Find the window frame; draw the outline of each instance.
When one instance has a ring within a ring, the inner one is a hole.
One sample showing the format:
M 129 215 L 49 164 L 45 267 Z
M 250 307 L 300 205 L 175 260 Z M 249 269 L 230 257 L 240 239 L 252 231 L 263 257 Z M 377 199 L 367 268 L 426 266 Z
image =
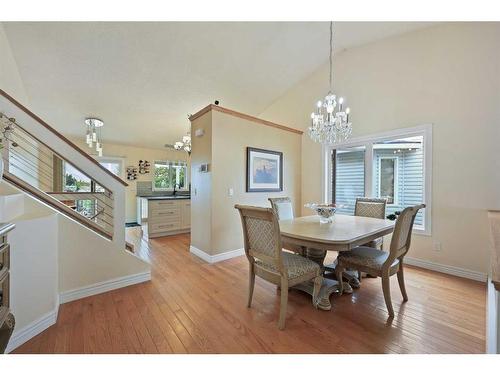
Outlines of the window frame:
M 381 164 L 383 159 L 387 159 L 394 160 L 393 168 L 394 172 L 394 177 L 393 190 L 394 194 L 393 199 L 393 203 L 388 203 L 387 201 L 387 206 L 395 206 L 399 205 L 399 156 L 381 156 L 378 160 L 378 178 L 379 190 L 381 186 L 382 168 Z M 365 188 L 366 190 L 366 185 Z M 380 198 L 380 193 L 379 196 Z
M 333 145 L 323 145 L 321 151 L 322 168 L 321 175 L 322 201 L 327 202 L 332 202 L 332 151 L 336 149 L 360 146 L 365 146 L 365 194 L 368 198 L 373 196 L 373 144 L 378 142 L 414 136 L 423 136 L 424 157 L 423 174 L 424 178 L 423 201 L 426 205 L 423 218 L 423 226 L 414 227 L 413 232 L 416 234 L 431 236 L 432 232 L 432 133 L 433 123 L 413 127 L 403 128 L 393 130 L 359 137 L 354 137 L 347 141 Z
M 178 161 L 166 160 L 160 160 L 156 159 L 158 160 L 153 160 L 152 169 L 152 179 L 151 183 L 152 187 L 152 191 L 167 192 L 173 192 L 175 188 L 157 188 L 155 185 L 155 181 L 154 177 L 157 163 L 168 163 L 166 164 L 172 163 L 172 164 L 180 162 L 185 163 L 186 172 L 185 173 L 185 185 L 184 187 L 180 189 L 176 189 L 176 191 L 189 191 L 190 175 L 190 168 L 188 168 L 188 162 L 183 160 Z

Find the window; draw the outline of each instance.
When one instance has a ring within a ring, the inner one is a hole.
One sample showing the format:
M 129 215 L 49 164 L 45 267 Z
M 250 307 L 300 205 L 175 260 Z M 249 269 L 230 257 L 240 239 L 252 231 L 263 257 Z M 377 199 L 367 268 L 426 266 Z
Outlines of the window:
M 107 157 L 103 158 L 99 158 L 98 160 L 101 165 L 112 173 L 116 175 L 116 176 L 123 177 L 123 158 L 115 157 Z
M 92 192 L 92 183 L 90 178 L 68 163 L 64 161 L 63 166 L 63 191 L 70 192 Z
M 153 186 L 153 190 L 174 190 L 174 185 L 177 190 L 188 190 L 187 173 L 187 162 L 158 161 L 154 161 Z
M 335 146 L 327 149 L 325 155 L 325 172 L 329 170 L 332 173 L 325 173 L 326 179 L 324 186 L 325 199 L 341 206 L 337 212 L 345 214 L 354 214 L 355 198 L 364 196 L 386 198 L 387 202 L 386 215 L 390 214 L 416 204 L 425 203 L 427 207 L 419 212 L 415 220 L 414 230 L 419 233 L 430 234 L 431 228 L 431 219 L 430 214 L 431 196 L 432 130 L 430 125 L 414 128 L 404 129 L 364 138 L 353 139 L 341 145 Z
M 365 170 L 364 166 L 365 154 L 365 147 L 352 147 L 354 148 L 338 149 L 335 154 L 335 166 L 334 170 L 336 183 L 334 189 L 334 200 L 339 206 L 338 212 L 353 215 L 354 209 L 353 198 L 360 197 L 365 195 Z
M 379 187 L 377 196 L 381 198 L 385 198 L 388 205 L 394 204 L 397 200 L 397 194 L 398 190 L 396 186 L 397 184 L 397 167 L 398 161 L 397 157 L 386 157 L 384 156 L 379 158 L 378 171 L 378 180 L 377 182 Z

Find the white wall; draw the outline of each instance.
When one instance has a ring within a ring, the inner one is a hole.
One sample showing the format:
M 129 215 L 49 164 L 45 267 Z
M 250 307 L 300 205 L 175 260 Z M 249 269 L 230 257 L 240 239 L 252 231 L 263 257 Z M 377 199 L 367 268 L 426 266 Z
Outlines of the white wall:
M 409 256 L 429 261 L 486 273 L 488 269 L 488 229 L 486 209 L 500 207 L 498 188 L 500 181 L 500 159 L 498 143 L 500 136 L 500 44 L 500 23 L 448 23 L 391 38 L 342 52 L 334 57 L 334 91 L 346 98 L 351 110 L 354 131 L 353 136 L 367 135 L 395 129 L 433 123 L 433 138 L 432 237 L 415 236 Z M 305 130 L 309 124 L 309 116 L 317 100 L 328 92 L 328 65 L 325 65 L 285 94 L 259 116 Z M 321 197 L 320 171 L 321 159 L 320 147 L 304 136 L 302 143 L 302 202 L 319 201 Z M 436 252 L 431 249 L 434 241 L 442 242 L 442 252 Z
M 59 305 L 58 294 L 58 271 L 57 267 L 58 247 L 58 235 L 57 214 L 47 212 L 43 215 L 27 220 L 15 220 L 16 228 L 8 234 L 8 240 L 11 246 L 11 307 L 16 320 L 16 331 L 21 330 L 41 317 L 56 311 Z
M 121 277 L 146 273 L 150 272 L 150 264 L 122 248 L 117 248 L 116 244 L 105 239 L 62 215 L 58 215 L 59 229 L 58 235 L 59 257 L 58 267 L 59 275 L 59 292 L 63 294 L 72 291 Z
M 0 22 L 0 89 L 5 91 L 23 104 L 25 105 L 29 104 L 27 95 L 18 70 L 16 62 L 13 56 L 9 42 L 5 33 L 3 25 Z

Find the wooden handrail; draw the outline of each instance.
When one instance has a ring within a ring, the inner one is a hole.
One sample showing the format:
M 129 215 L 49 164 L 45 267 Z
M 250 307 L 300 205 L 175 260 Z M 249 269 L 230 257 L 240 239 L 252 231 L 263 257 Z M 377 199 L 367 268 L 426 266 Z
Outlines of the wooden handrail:
M 75 150 L 98 167 L 107 174 L 125 186 L 128 186 L 128 184 L 120 178 L 107 169 L 103 167 L 100 163 L 93 158 L 74 143 L 60 133 L 39 117 L 32 112 L 11 96 L 4 91 L 5 90 L 0 89 L 0 95 L 1 95 L 15 105 L 25 113 L 36 121 Z
M 8 181 L 8 182 L 46 204 L 70 217 L 76 221 L 94 231 L 109 240 L 112 240 L 112 235 L 104 231 L 99 225 L 82 215 L 60 202 L 54 199 L 47 194 L 42 192 L 34 187 L 8 172 L 4 172 L 3 178 Z

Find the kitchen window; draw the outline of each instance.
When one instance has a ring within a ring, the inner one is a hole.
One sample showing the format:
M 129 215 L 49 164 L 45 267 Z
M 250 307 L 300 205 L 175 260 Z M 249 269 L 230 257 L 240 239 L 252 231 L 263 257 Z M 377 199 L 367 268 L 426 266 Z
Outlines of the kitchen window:
M 175 185 L 175 190 L 188 190 L 188 172 L 187 163 L 182 161 L 154 161 L 153 176 L 153 191 L 173 191 Z
M 409 206 L 425 203 L 427 207 L 419 212 L 415 220 L 414 231 L 418 233 L 431 234 L 431 200 L 432 130 L 431 126 L 423 126 L 415 128 L 403 129 L 372 136 L 352 139 L 345 143 L 324 148 L 325 177 L 323 193 L 326 201 L 339 205 L 338 213 L 353 215 L 356 197 L 374 197 L 387 199 L 386 215 L 392 214 Z

